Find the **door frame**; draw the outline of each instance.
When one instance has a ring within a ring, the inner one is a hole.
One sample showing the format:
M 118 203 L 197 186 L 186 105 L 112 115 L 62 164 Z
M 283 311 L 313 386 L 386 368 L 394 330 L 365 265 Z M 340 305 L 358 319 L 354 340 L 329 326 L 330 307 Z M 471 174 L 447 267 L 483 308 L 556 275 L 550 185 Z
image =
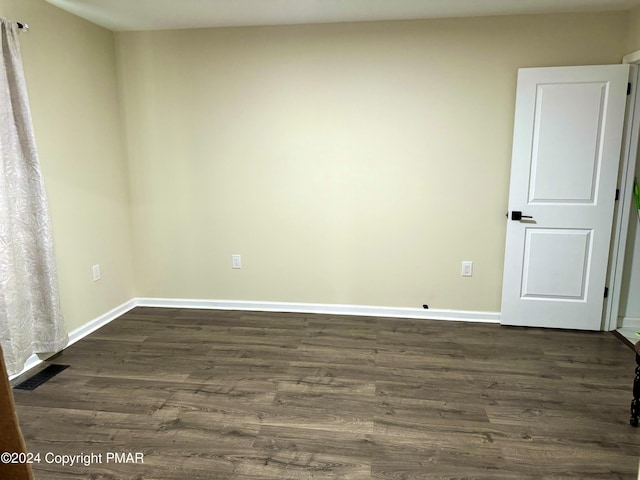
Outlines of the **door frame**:
M 609 290 L 609 297 L 605 299 L 602 329 L 606 331 L 618 329 L 618 317 L 620 308 L 621 288 L 626 252 L 629 224 L 632 202 L 632 192 L 640 139 L 640 96 L 638 89 L 640 66 L 640 49 L 624 57 L 622 63 L 630 65 L 630 79 L 631 89 L 627 104 L 627 109 L 625 116 L 622 151 L 618 177 L 619 198 L 614 211 L 614 225 L 611 242 L 607 283 Z

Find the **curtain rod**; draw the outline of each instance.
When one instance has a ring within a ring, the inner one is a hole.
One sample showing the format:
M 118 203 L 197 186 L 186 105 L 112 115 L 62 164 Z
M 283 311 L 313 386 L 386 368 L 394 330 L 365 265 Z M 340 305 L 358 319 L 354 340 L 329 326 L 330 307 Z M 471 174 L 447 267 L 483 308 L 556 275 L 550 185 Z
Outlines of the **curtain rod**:
M 20 29 L 26 32 L 29 28 L 29 25 L 25 23 L 17 22 L 16 22 L 19 29 Z

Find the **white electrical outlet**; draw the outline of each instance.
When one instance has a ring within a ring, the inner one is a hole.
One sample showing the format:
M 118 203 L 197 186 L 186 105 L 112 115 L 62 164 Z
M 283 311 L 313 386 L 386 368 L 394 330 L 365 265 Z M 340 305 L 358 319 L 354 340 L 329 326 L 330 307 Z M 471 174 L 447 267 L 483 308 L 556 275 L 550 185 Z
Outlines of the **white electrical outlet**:
M 241 255 L 237 254 L 233 254 L 232 257 L 232 268 L 235 269 L 241 269 L 242 266 L 241 261 Z
M 462 276 L 465 277 L 471 277 L 473 273 L 473 262 L 471 261 L 463 261 L 462 264 Z
M 93 281 L 95 282 L 101 279 L 100 265 L 99 264 L 92 266 Z

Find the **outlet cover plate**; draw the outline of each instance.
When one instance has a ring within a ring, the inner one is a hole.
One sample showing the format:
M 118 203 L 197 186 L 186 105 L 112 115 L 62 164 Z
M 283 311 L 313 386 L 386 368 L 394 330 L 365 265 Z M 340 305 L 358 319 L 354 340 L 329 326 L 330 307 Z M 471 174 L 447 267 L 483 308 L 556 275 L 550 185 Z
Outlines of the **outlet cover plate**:
M 473 262 L 471 261 L 463 261 L 462 264 L 462 276 L 465 277 L 471 277 L 473 273 Z

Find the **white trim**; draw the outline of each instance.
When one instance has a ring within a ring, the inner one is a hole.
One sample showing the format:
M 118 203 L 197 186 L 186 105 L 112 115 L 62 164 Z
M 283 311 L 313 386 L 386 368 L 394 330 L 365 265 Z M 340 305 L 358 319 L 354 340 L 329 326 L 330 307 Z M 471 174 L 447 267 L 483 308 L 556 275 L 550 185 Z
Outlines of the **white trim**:
M 640 50 L 637 50 L 633 52 L 624 56 L 622 62 L 624 64 L 635 64 L 640 63 Z
M 90 321 L 69 333 L 69 341 L 66 348 L 114 320 L 132 309 L 136 306 L 136 299 L 131 299 L 121 305 Z M 26 361 L 22 371 L 9 377 L 10 381 L 14 379 L 40 364 L 56 353 L 40 355 L 34 354 Z
M 431 320 L 463 321 L 485 323 L 500 323 L 500 312 L 488 312 L 457 310 L 443 310 L 395 307 L 331 304 L 298 303 L 286 302 L 269 302 L 225 300 L 190 299 L 147 298 L 135 298 L 136 306 L 174 308 L 236 310 L 299 313 L 344 315 L 409 318 Z
M 69 342 L 67 347 L 73 344 L 126 313 L 137 306 L 135 299 L 132 299 L 128 301 L 87 323 L 69 333 Z
M 9 380 L 11 381 L 31 369 L 35 367 L 41 363 L 46 359 L 40 359 L 37 354 L 33 354 L 26 360 L 22 371 L 16 374 L 9 376 Z
M 620 328 L 624 328 L 627 327 L 629 328 L 640 329 L 640 318 L 630 317 L 621 317 L 621 323 Z
M 610 295 L 605 302 L 603 330 L 608 331 L 614 330 L 618 327 L 617 323 L 620 305 L 625 255 L 627 247 L 629 220 L 633 197 L 633 184 L 640 131 L 640 95 L 638 95 L 638 65 L 630 65 L 629 81 L 632 86 L 631 94 L 628 98 L 621 151 L 620 168 L 618 179 L 618 185 L 620 192 L 620 197 L 615 207 L 614 220 L 610 247 L 609 268 L 607 279 Z

